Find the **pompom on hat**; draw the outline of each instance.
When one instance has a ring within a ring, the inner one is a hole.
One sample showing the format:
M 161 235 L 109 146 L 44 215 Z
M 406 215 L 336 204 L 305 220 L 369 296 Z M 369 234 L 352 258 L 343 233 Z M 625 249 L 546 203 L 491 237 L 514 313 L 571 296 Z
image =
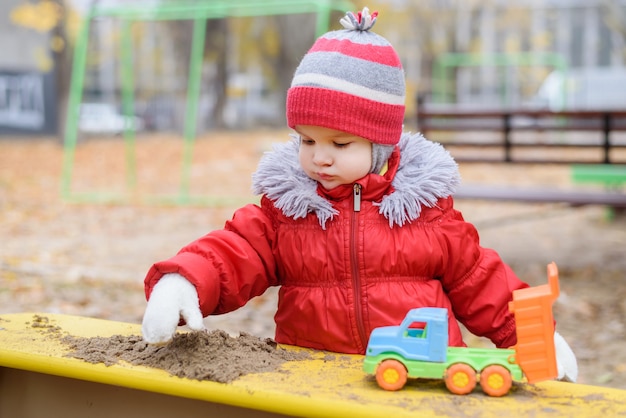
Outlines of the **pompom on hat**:
M 398 143 L 402 132 L 405 109 L 405 80 L 401 62 L 392 45 L 384 38 L 370 31 L 377 19 L 377 12 L 370 14 L 368 8 L 356 14 L 349 12 L 339 21 L 345 29 L 329 32 L 318 38 L 299 64 L 287 94 L 286 113 L 288 126 L 293 129 L 297 125 L 315 125 L 350 133 L 364 138 L 376 144 L 393 145 Z

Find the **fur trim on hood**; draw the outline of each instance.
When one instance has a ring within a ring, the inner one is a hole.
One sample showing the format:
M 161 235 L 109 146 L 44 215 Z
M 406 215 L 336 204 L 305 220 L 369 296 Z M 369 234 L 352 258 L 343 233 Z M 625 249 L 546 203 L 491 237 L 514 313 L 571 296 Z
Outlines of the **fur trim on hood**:
M 403 133 L 398 145 L 400 150 L 400 163 L 392 184 L 394 192 L 383 197 L 379 204 L 379 213 L 389 220 L 390 228 L 394 225 L 401 226 L 418 218 L 423 207 L 434 207 L 440 198 L 447 198 L 453 194 L 460 183 L 460 176 L 457 164 L 446 150 L 439 144 L 427 140 L 420 134 Z M 264 194 L 287 216 L 296 219 L 305 217 L 311 212 L 315 213 L 322 228 L 325 229 L 326 222 L 338 213 L 329 201 L 317 193 L 318 183 L 307 176 L 300 166 L 298 157 L 299 141 L 298 136 L 292 135 L 292 140 L 286 143 L 275 144 L 272 151 L 268 152 L 261 158 L 257 170 L 253 175 L 252 187 L 255 194 Z

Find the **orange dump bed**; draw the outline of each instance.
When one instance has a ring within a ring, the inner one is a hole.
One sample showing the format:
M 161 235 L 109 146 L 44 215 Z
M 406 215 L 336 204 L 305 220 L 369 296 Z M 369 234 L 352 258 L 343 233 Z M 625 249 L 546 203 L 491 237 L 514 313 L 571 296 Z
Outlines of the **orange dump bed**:
M 528 382 L 533 383 L 539 381 L 557 378 L 557 371 L 554 338 L 554 321 L 552 311 L 552 305 L 559 295 L 559 283 L 557 265 L 551 262 L 548 266 L 548 284 L 514 291 L 513 300 L 509 305 L 509 309 L 515 315 L 517 333 L 516 360 L 526 376 Z

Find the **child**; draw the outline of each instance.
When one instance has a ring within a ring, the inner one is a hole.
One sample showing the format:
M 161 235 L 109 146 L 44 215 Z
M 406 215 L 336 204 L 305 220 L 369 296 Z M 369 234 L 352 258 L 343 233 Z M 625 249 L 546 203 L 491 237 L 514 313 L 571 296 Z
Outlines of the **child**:
M 449 309 L 449 345 L 464 346 L 457 319 L 476 335 L 488 337 L 499 348 L 516 344 L 514 317 L 507 309 L 513 290 L 526 287 L 492 249 L 481 248 L 476 230 L 454 209 L 452 195 L 461 178 L 455 162 L 442 147 L 419 136 L 403 132 L 405 89 L 403 69 L 394 48 L 383 38 L 370 31 L 377 18 L 366 9 L 356 15 L 349 13 L 340 21 L 346 29 L 330 32 L 319 38 L 300 63 L 287 96 L 287 122 L 297 133 L 291 142 L 279 145 L 263 157 L 253 177 L 253 191 L 262 196 L 260 205 L 248 205 L 238 209 L 222 230 L 213 231 L 182 249 L 174 258 L 154 264 L 144 280 L 148 302 L 143 321 L 143 338 L 152 344 L 171 340 L 181 317 L 191 329 L 203 329 L 202 316 L 234 311 L 272 286 L 281 286 L 276 316 L 276 342 L 344 353 L 364 353 L 372 328 L 399 324 L 409 309 L 424 306 L 443 307 Z M 562 337 L 555 333 L 560 377 L 575 381 L 577 373 L 576 359 Z

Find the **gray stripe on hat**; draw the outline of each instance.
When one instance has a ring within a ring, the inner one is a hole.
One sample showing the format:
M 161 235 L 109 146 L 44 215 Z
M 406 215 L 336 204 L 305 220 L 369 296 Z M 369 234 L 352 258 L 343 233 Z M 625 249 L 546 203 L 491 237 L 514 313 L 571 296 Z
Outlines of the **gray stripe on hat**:
M 339 91 L 355 96 L 382 103 L 394 105 L 404 105 L 405 101 L 404 95 L 398 95 L 390 94 L 386 92 L 378 90 L 374 90 L 360 85 L 348 82 L 346 80 L 313 73 L 306 73 L 295 76 L 292 86 L 310 86 L 327 88 L 332 90 Z
M 306 55 L 297 69 L 291 87 L 311 85 L 307 80 L 304 84 L 299 84 L 297 76 L 310 73 L 318 74 L 337 79 L 342 79 L 350 83 L 397 96 L 405 96 L 405 83 L 403 70 L 399 68 L 351 57 L 337 52 L 314 52 Z

